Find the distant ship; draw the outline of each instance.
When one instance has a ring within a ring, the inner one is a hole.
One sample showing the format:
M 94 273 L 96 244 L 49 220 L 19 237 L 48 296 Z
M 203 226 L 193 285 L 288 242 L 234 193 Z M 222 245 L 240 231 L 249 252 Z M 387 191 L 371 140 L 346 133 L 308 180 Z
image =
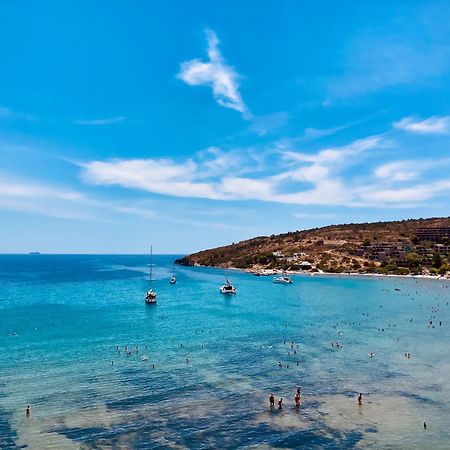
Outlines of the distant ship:
M 29 252 L 30 255 L 40 255 L 41 253 L 37 251 L 32 251 L 34 252 Z

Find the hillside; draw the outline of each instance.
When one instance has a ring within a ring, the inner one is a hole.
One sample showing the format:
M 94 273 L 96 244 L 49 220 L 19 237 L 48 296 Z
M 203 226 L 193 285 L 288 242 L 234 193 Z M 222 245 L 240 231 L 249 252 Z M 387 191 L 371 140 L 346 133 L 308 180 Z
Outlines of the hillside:
M 225 246 L 198 252 L 177 260 L 176 264 L 243 268 L 254 271 L 269 270 L 302 270 L 332 272 L 388 273 L 401 274 L 437 273 L 444 274 L 450 269 L 450 217 L 370 223 L 335 225 L 277 235 L 258 237 Z

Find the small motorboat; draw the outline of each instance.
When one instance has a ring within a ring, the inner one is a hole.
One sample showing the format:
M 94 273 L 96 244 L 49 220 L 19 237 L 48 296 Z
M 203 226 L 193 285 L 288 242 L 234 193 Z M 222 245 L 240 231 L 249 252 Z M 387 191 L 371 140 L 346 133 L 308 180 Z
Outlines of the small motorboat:
M 274 277 L 273 282 L 277 284 L 289 284 L 293 283 L 293 281 L 288 275 L 284 274 L 280 276 Z

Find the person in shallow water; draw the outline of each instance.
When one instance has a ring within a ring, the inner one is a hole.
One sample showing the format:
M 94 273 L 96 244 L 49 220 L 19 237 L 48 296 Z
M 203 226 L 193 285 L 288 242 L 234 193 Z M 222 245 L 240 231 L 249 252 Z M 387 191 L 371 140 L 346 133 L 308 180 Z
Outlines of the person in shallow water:
M 281 397 L 278 402 L 278 409 L 281 410 L 282 410 L 283 406 L 282 407 L 283 400 Z
M 363 397 L 361 392 L 358 397 L 358 404 L 361 405 L 362 405 L 363 401 Z
M 294 399 L 296 408 L 297 407 L 301 406 L 300 405 L 300 397 L 298 393 L 296 393 Z
M 272 408 L 274 408 L 275 400 L 273 393 L 271 393 L 269 397 L 270 408 L 274 409 Z
M 26 415 L 27 417 L 30 416 L 31 411 L 30 409 L 30 405 L 27 405 L 26 410 Z

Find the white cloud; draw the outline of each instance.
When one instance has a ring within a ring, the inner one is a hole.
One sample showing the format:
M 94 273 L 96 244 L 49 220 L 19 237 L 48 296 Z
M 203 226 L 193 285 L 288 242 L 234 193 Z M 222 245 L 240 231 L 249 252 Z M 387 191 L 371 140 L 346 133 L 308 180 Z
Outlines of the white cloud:
M 395 162 L 387 163 L 380 166 L 375 169 L 375 175 L 380 178 L 387 179 L 394 181 L 408 181 L 417 178 L 420 172 L 420 168 L 416 161 L 397 161 Z
M 83 165 L 84 169 L 83 178 L 90 183 L 102 185 L 119 185 L 128 188 L 140 189 L 146 191 L 179 197 L 188 197 L 220 199 L 224 196 L 217 192 L 210 183 L 194 181 L 197 176 L 197 166 L 193 161 L 189 160 L 184 163 L 178 164 L 171 160 L 165 159 L 135 159 L 131 160 L 94 161 Z
M 114 117 L 101 119 L 78 119 L 74 120 L 74 123 L 79 125 L 83 125 L 100 126 L 113 124 L 122 122 L 126 120 L 126 116 L 118 116 Z
M 393 127 L 399 129 L 415 133 L 424 134 L 450 134 L 450 116 L 446 116 L 440 117 L 434 116 L 424 120 L 419 120 L 409 117 L 403 119 L 397 122 L 393 123 Z
M 196 86 L 203 85 L 210 86 L 213 91 L 213 95 L 216 101 L 222 106 L 241 112 L 245 118 L 250 118 L 251 114 L 244 102 L 239 92 L 239 85 L 238 81 L 240 77 L 233 67 L 226 64 L 218 47 L 219 41 L 215 32 L 211 30 L 206 30 L 208 47 L 207 51 L 209 59 L 207 62 L 197 59 L 183 62 L 180 66 L 180 71 L 177 77 L 190 85 Z
M 214 200 L 252 200 L 301 205 L 337 205 L 352 207 L 410 206 L 413 198 L 416 204 L 445 192 L 450 183 L 446 179 L 419 185 L 407 185 L 420 171 L 412 171 L 415 165 L 421 166 L 421 170 L 450 161 L 397 161 L 381 165 L 375 168 L 365 166 L 363 154 L 372 150 L 389 145 L 381 136 L 372 136 L 341 147 L 326 148 L 310 154 L 286 150 L 286 146 L 269 153 L 260 152 L 260 161 L 256 164 L 255 149 L 226 152 L 214 147 L 208 149 L 185 161 L 176 161 L 168 159 L 146 159 L 95 161 L 81 164 L 83 180 L 100 185 L 116 185 L 174 197 L 204 198 Z M 389 181 L 403 182 L 395 189 L 385 187 Z M 348 171 L 353 166 L 358 166 L 358 170 Z
M 356 141 L 344 147 L 324 149 L 315 154 L 308 154 L 282 151 L 281 166 L 275 166 L 271 160 L 255 163 L 257 159 L 248 151 L 239 155 L 234 152 L 227 153 L 215 147 L 210 148 L 197 155 L 196 159 L 190 159 L 184 162 L 177 162 L 167 159 L 146 159 L 95 161 L 83 164 L 83 179 L 90 183 L 102 185 L 118 185 L 128 188 L 179 197 L 205 198 L 216 200 L 256 200 L 300 204 L 343 204 L 351 200 L 347 190 L 336 174 L 346 159 L 380 145 L 380 138 L 375 136 Z M 299 192 L 294 189 L 298 183 L 306 183 L 312 186 Z M 288 193 L 285 188 L 286 183 L 292 185 Z M 260 153 L 261 158 L 270 157 Z M 284 167 L 287 159 L 289 168 Z M 272 159 L 276 159 L 272 152 Z
M 434 168 L 444 168 L 450 164 L 450 159 L 446 158 L 432 160 L 428 159 L 416 160 L 403 160 L 386 163 L 379 166 L 375 169 L 374 174 L 378 177 L 390 181 L 398 182 L 414 180 L 427 171 Z

